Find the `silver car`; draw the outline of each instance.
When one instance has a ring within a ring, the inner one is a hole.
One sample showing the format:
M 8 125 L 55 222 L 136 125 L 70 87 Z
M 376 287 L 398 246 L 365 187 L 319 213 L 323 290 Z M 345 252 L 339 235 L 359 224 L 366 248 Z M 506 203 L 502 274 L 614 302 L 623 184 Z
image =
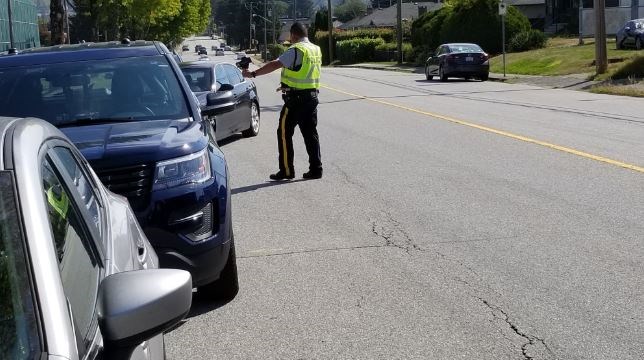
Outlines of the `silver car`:
M 181 270 L 159 269 L 157 256 L 141 230 L 126 199 L 107 191 L 75 147 L 61 132 L 47 122 L 36 119 L 0 118 L 0 359 L 164 359 L 163 332 L 178 323 L 189 312 L 192 296 L 190 273 Z

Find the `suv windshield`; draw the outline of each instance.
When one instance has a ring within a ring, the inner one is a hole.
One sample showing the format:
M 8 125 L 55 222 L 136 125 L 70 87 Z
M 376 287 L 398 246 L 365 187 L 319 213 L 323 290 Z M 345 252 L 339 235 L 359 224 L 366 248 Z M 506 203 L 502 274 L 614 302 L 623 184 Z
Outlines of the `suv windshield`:
M 34 359 L 39 349 L 39 343 L 34 305 L 29 280 L 22 235 L 19 226 L 16 203 L 13 195 L 14 193 L 11 174 L 5 171 L 0 171 L 0 290 L 0 342 L 0 359 Z
M 72 62 L 24 67 L 0 69 L 0 85 L 3 95 L 0 99 L 0 116 L 25 117 L 36 117 L 44 119 L 57 126 L 82 122 L 89 125 L 95 122 L 138 120 L 181 119 L 189 116 L 181 88 L 175 74 L 164 56 L 145 57 Z

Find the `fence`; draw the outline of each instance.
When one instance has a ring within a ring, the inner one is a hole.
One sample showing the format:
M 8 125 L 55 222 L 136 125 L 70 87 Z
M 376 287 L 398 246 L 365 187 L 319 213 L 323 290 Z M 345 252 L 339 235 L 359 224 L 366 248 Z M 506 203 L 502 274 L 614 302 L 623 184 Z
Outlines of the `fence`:
M 12 22 L 12 26 L 14 41 L 14 47 L 18 49 L 22 49 L 40 46 L 40 41 L 36 5 L 33 0 L 0 0 L 0 51 L 5 51 L 10 48 L 9 15 L 8 9 L 9 1 L 11 1 Z

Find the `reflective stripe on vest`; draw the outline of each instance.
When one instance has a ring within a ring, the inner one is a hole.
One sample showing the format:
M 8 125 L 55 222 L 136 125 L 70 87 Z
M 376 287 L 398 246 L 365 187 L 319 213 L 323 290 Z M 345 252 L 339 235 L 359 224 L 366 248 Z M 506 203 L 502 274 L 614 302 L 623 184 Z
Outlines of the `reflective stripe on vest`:
M 293 89 L 318 89 L 320 86 L 320 76 L 322 60 L 322 56 L 320 48 L 314 44 L 309 42 L 300 42 L 292 45 L 289 49 L 294 49 L 298 50 L 303 54 L 302 65 L 299 71 L 294 71 L 284 67 L 282 70 L 281 78 L 281 82 Z
M 67 214 L 69 207 L 69 199 L 64 191 L 60 191 L 60 197 L 58 199 L 52 186 L 47 191 L 47 199 L 49 203 L 58 214 L 59 214 L 61 218 L 65 219 L 67 218 Z

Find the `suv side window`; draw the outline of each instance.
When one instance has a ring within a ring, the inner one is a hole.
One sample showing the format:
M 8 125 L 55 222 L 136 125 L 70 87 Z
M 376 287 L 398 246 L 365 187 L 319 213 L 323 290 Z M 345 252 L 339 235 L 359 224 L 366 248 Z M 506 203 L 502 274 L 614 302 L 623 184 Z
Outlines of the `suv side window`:
M 75 189 L 71 191 L 77 190 L 90 216 L 92 221 L 90 225 L 93 225 L 100 237 L 103 233 L 103 211 L 94 188 L 95 184 L 89 180 L 89 176 L 69 149 L 62 147 L 55 147 L 53 151 L 57 154 L 60 159 L 65 170 L 73 182 Z
M 223 65 L 216 65 L 215 70 L 215 76 L 217 84 L 217 90 L 221 85 L 226 84 L 230 84 L 230 82 L 227 75 L 225 69 L 221 66 Z
M 242 82 L 243 82 L 243 77 L 240 72 L 237 68 L 231 65 L 226 64 L 224 67 L 225 69 L 231 84 L 236 85 Z
M 95 333 L 97 324 L 95 311 L 97 295 L 101 271 L 101 265 L 91 236 L 84 221 L 80 210 L 85 204 L 78 204 L 69 189 L 71 184 L 65 178 L 60 168 L 56 167 L 48 155 L 46 159 L 41 165 L 42 182 L 44 195 L 58 262 L 60 274 L 65 294 L 69 305 L 76 334 L 77 347 L 81 357 L 86 353 Z

